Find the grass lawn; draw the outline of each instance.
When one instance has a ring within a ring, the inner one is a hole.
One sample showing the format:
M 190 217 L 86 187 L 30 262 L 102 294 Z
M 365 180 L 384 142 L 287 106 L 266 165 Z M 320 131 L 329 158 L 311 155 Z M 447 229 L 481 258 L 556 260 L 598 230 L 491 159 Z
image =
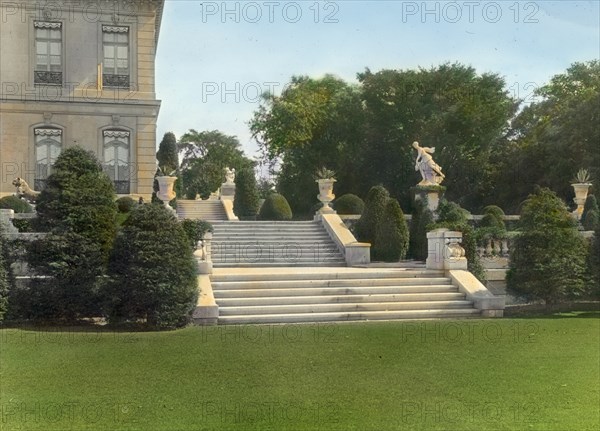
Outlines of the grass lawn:
M 4 329 L 0 330 L 1 430 L 313 430 L 595 430 L 600 428 L 600 312 L 588 312 L 538 318 L 341 324 L 192 327 L 170 332 L 104 332 L 91 328 Z

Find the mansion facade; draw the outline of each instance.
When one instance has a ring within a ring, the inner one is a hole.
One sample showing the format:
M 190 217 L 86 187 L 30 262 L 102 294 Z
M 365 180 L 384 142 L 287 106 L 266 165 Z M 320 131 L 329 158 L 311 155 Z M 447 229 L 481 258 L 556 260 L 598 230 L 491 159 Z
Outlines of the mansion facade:
M 22 177 L 35 191 L 43 189 L 54 162 L 63 149 L 78 145 L 95 153 L 114 184 L 117 194 L 150 197 L 156 168 L 156 123 L 160 108 L 155 91 L 155 60 L 164 0 L 60 0 L 46 1 L 27 0 L 0 3 L 0 197 L 14 193 L 13 178 Z

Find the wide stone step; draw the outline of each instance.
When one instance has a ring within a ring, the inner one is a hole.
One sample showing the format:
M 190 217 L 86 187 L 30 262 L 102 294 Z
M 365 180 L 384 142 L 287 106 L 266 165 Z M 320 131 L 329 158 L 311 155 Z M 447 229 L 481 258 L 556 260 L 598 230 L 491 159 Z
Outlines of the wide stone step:
M 215 263 L 213 260 L 213 268 L 280 268 L 319 267 L 342 267 L 346 265 L 345 261 L 341 261 L 337 262 L 317 262 L 313 261 L 307 262 L 297 262 L 293 263 L 287 262 L 240 262 L 236 263 L 228 262 L 223 262 Z
M 378 294 L 366 295 L 329 295 L 307 296 L 257 297 L 219 298 L 219 307 L 225 307 L 253 306 L 274 305 L 316 304 L 347 303 L 368 303 L 401 302 L 448 301 L 465 300 L 465 294 L 458 292 L 433 292 L 429 293 Z
M 444 271 L 422 269 L 398 270 L 389 271 L 383 270 L 368 270 L 352 268 L 346 268 L 342 269 L 321 269 L 313 271 L 277 269 L 272 271 L 258 270 L 245 270 L 238 272 L 233 271 L 221 272 L 216 272 L 211 275 L 211 280 L 213 284 L 217 282 L 249 281 L 258 281 L 262 282 L 273 281 L 321 280 L 325 281 L 341 279 L 348 280 L 391 279 L 428 279 L 435 278 L 443 280 L 444 283 L 450 283 L 451 279 L 444 276 Z
M 213 291 L 215 298 L 237 298 L 260 297 L 310 296 L 329 296 L 352 295 L 393 294 L 439 293 L 455 293 L 459 290 L 451 285 L 414 285 L 412 286 L 367 286 L 345 287 L 301 287 L 292 289 L 286 288 L 262 288 L 250 289 L 246 288 L 238 289 L 234 288 L 226 289 L 214 289 Z
M 444 277 L 381 278 L 354 278 L 332 279 L 318 279 L 313 279 L 277 280 L 246 280 L 242 281 L 215 279 L 212 283 L 213 289 L 222 289 L 235 288 L 239 289 L 272 288 L 283 288 L 292 289 L 304 287 L 338 287 L 395 286 L 399 287 L 408 286 L 419 286 L 442 285 L 452 286 L 451 279 Z
M 357 312 L 382 311 L 405 310 L 432 310 L 447 309 L 468 308 L 473 306 L 472 301 L 460 300 L 452 301 L 433 301 L 413 302 L 401 303 L 403 302 L 363 303 L 345 303 L 323 304 L 304 304 L 282 305 L 245 306 L 231 307 L 223 307 L 219 309 L 219 316 L 252 315 L 295 314 L 308 313 L 334 313 Z
M 289 323 L 312 322 L 356 321 L 365 320 L 388 320 L 411 319 L 450 318 L 458 318 L 477 317 L 481 316 L 480 310 L 467 308 L 459 308 L 456 309 L 414 310 L 374 311 L 366 311 L 346 312 L 338 313 L 334 312 L 328 313 L 305 313 L 258 315 L 245 315 L 227 316 L 219 317 L 218 324 L 242 324 L 265 323 Z

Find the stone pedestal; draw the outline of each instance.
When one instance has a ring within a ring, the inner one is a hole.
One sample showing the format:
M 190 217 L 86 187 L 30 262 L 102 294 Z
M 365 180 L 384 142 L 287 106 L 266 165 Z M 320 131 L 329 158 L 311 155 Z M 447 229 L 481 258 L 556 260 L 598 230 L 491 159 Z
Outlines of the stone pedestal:
M 220 195 L 221 199 L 233 199 L 235 195 L 235 190 L 236 188 L 235 183 L 228 183 L 226 182 L 221 185 L 220 191 Z
M 323 205 L 317 212 L 319 214 L 336 214 L 332 207 L 331 209 L 330 203 L 335 199 L 335 195 L 333 193 L 333 187 L 336 180 L 332 178 L 328 179 L 320 179 L 316 180 L 318 184 L 319 188 L 319 195 L 316 196 Z
M 467 260 L 465 256 L 465 251 L 460 244 L 462 241 L 462 232 L 452 231 L 446 229 L 437 229 L 427 233 L 428 245 L 428 256 L 426 260 L 426 268 L 438 270 L 467 270 Z
M 13 225 L 12 220 L 14 217 L 14 210 L 10 209 L 0 209 L 0 230 L 5 234 L 13 234 L 19 232 L 17 228 Z
M 438 209 L 439 203 L 446 189 L 445 187 L 441 186 L 416 186 L 411 189 L 414 193 L 414 200 L 426 200 L 428 209 L 433 213 Z

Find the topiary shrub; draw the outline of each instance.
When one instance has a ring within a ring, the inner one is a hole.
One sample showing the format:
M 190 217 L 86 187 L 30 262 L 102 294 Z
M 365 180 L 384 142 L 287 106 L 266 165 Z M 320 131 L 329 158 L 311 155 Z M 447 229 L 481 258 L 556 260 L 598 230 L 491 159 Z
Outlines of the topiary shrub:
M 596 199 L 594 195 L 589 195 L 586 200 L 584 206 L 581 219 L 581 223 L 585 231 L 590 231 L 595 230 L 600 222 L 600 210 Z
M 26 201 L 15 196 L 6 196 L 0 199 L 0 209 L 12 209 L 16 213 L 29 213 L 33 212 L 32 206 Z
M 241 218 L 254 218 L 258 212 L 259 200 L 256 178 L 255 177 L 254 170 L 250 168 L 246 168 L 237 172 L 235 180 L 236 188 L 233 206 L 233 210 L 235 215 Z
M 98 292 L 98 278 L 104 274 L 116 229 L 116 209 L 113 183 L 103 171 L 100 164 L 93 154 L 78 147 L 72 147 L 63 151 L 58 158 L 48 179 L 46 188 L 41 192 L 37 202 L 38 223 L 50 231 L 50 235 L 29 244 L 27 251 L 27 260 L 34 273 L 48 278 L 36 279 L 26 288 L 20 290 L 17 294 L 19 306 L 18 317 L 37 319 L 75 319 L 101 316 Z
M 143 205 L 133 211 L 117 237 L 110 257 L 109 268 L 110 281 L 105 284 L 104 292 L 106 313 L 110 323 L 144 320 L 149 326 L 159 328 L 170 328 L 182 326 L 188 323 L 197 300 L 196 268 L 190 241 L 181 225 L 170 211 L 159 205 Z
M 180 223 L 186 235 L 193 250 L 195 250 L 198 242 L 203 238 L 205 233 L 214 231 L 212 224 L 207 221 L 200 220 L 184 219 Z
M 116 202 L 117 208 L 120 213 L 128 213 L 132 211 L 138 203 L 135 200 L 128 196 L 124 196 L 116 200 Z
M 6 261 L 4 257 L 5 253 L 5 249 L 4 240 L 2 229 L 2 225 L 0 225 L 0 322 L 2 322 L 7 311 L 8 305 L 9 284 L 8 273 L 8 267 Z
M 283 195 L 276 193 L 271 193 L 265 200 L 260 210 L 258 217 L 259 220 L 282 221 L 292 219 L 292 211 L 287 201 Z
M 365 205 L 362 199 L 356 195 L 352 194 L 344 194 L 337 199 L 333 202 L 333 206 L 335 210 L 338 214 L 347 214 L 358 215 L 362 214 Z
M 539 189 L 526 200 L 522 208 L 519 229 L 520 233 L 515 239 L 510 252 L 510 265 L 507 277 L 507 287 L 512 293 L 527 299 L 543 299 L 548 307 L 566 299 L 578 297 L 583 293 L 585 285 L 586 253 L 587 246 L 576 228 L 576 223 L 561 200 L 549 189 Z
M 484 207 L 484 214 L 479 226 L 485 228 L 497 228 L 502 230 L 506 230 L 506 226 L 504 220 L 505 215 L 503 210 L 499 207 L 494 205 Z
M 381 222 L 384 216 L 385 209 L 389 197 L 389 193 L 382 185 L 372 187 L 369 191 L 365 202 L 365 206 L 360 219 L 357 222 L 355 226 L 355 233 L 358 240 L 362 242 L 374 243 L 376 235 L 376 228 Z
M 409 256 L 416 260 L 425 261 L 428 255 L 428 245 L 427 236 L 428 228 L 434 225 L 434 217 L 432 212 L 428 209 L 427 200 L 417 199 L 413 209 L 410 227 L 409 244 Z
M 374 259 L 389 262 L 396 262 L 406 257 L 409 241 L 409 234 L 407 225 L 401 207 L 396 199 L 389 199 L 386 205 L 382 222 L 376 226 L 376 236 L 374 245 L 372 249 Z

